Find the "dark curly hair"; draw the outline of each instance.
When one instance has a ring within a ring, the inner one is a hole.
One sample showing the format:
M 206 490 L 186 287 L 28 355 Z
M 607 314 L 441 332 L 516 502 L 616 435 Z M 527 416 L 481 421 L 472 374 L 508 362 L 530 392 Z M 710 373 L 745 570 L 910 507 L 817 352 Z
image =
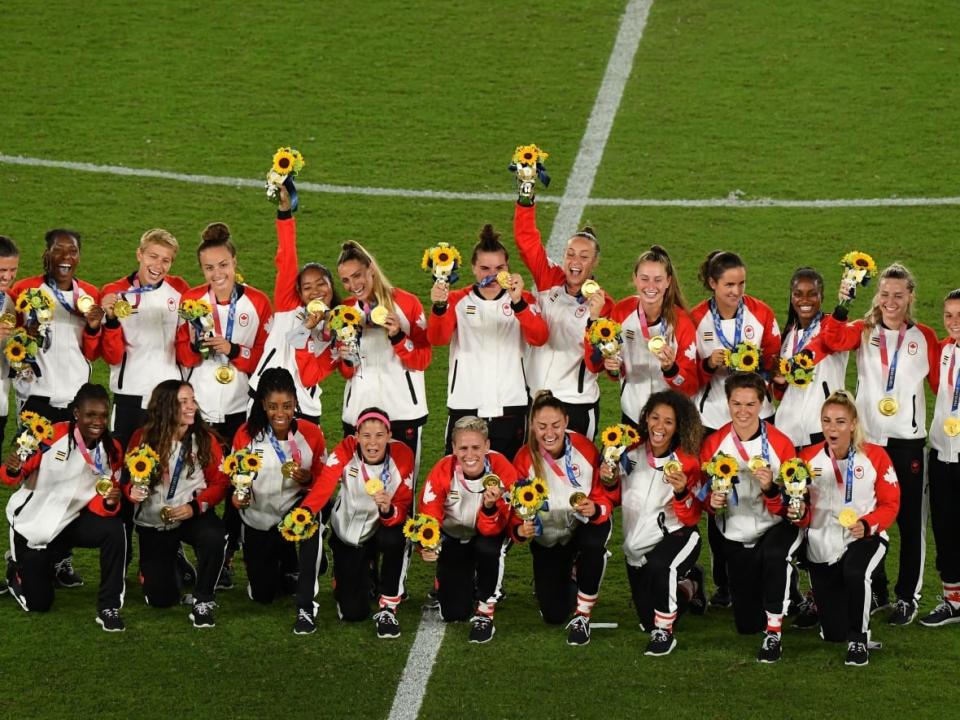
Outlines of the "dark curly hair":
M 673 411 L 676 419 L 676 432 L 671 440 L 670 449 L 674 450 L 679 446 L 684 452 L 696 456 L 699 452 L 704 434 L 704 428 L 694 403 L 686 396 L 674 390 L 664 390 L 652 394 L 648 399 L 641 412 L 637 428 L 643 442 L 649 440 L 648 416 L 657 407 L 663 405 L 670 407 Z

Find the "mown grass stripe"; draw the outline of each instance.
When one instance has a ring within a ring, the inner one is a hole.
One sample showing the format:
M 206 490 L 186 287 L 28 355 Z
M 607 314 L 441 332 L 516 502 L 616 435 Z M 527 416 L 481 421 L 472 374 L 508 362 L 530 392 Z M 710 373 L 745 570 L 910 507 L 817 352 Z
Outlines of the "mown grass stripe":
M 445 624 L 440 618 L 438 612 L 432 609 L 424 609 L 414 642 L 411 648 L 397 688 L 388 720 L 416 720 L 425 694 L 427 685 L 441 644 L 445 633 Z

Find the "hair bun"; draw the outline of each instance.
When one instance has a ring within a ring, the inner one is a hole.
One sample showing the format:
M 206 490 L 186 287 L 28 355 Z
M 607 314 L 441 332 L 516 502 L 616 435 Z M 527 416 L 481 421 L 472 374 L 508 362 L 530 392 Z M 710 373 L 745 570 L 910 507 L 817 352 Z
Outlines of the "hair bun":
M 533 401 L 536 402 L 543 399 L 549 398 L 553 398 L 553 394 L 551 390 L 547 389 L 543 389 L 534 393 L 533 397 Z
M 486 244 L 490 244 L 499 242 L 500 234 L 496 232 L 492 224 L 487 223 L 482 228 L 478 236 L 480 241 Z
M 228 242 L 231 238 L 230 228 L 225 223 L 219 222 L 214 222 L 207 225 L 200 235 L 203 242 Z

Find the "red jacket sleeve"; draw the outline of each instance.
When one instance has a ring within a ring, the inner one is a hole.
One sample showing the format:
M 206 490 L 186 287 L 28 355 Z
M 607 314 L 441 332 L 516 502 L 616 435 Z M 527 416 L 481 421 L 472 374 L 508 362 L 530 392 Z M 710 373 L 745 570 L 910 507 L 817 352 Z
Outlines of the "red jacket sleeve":
M 206 488 L 197 495 L 196 500 L 198 504 L 206 504 L 208 508 L 212 508 L 225 499 L 229 485 L 229 480 L 221 469 L 223 454 L 221 446 L 211 434 L 211 460 L 204 468 L 204 475 L 206 482 Z
M 819 336 L 822 340 L 822 346 L 832 352 L 850 351 L 858 348 L 861 342 L 864 323 L 863 319 L 848 323 L 838 320 L 832 316 L 824 316 L 821 322 L 821 331 Z
M 442 312 L 438 312 L 436 307 L 432 307 L 427 324 L 427 337 L 432 346 L 440 346 L 449 344 L 456 329 L 457 325 L 456 305 L 470 292 L 472 286 L 453 291 L 448 296 L 448 303 Z
M 101 337 L 103 324 L 96 330 L 91 332 L 88 326 L 85 326 L 81 338 L 81 350 L 83 355 L 88 361 L 93 362 L 100 356 L 101 350 Z M 83 289 L 85 293 L 91 295 L 97 305 L 100 301 L 100 294 L 98 289 L 92 285 L 82 281 L 78 281 L 79 287 Z
M 417 506 L 418 512 L 434 518 L 442 525 L 445 513 L 444 509 L 445 501 L 450 489 L 450 482 L 452 474 L 452 456 L 446 456 L 436 463 L 429 473 L 426 480 L 421 488 Z
M 520 323 L 522 335 L 528 344 L 535 346 L 542 346 L 547 342 L 549 335 L 549 330 L 546 322 L 541 315 L 536 305 L 536 300 L 530 292 L 522 292 L 522 301 L 525 305 L 514 312 L 515 316 Z
M 319 477 L 315 477 L 314 483 L 301 505 L 307 508 L 315 515 L 320 512 L 333 495 L 340 480 L 345 467 L 349 462 L 356 448 L 356 437 L 349 436 L 339 443 L 328 457 L 320 473 Z
M 297 349 L 295 353 L 297 366 L 302 384 L 308 388 L 312 387 L 320 383 L 334 371 L 338 363 L 333 357 L 331 344 L 327 343 L 319 355 L 314 354 L 316 340 L 310 339 L 304 348 Z
M 695 328 L 689 316 L 677 307 L 677 325 L 674 331 L 677 344 L 677 351 L 674 366 L 663 373 L 665 382 L 673 389 L 677 390 L 689 397 L 693 397 L 699 389 L 700 376 L 696 342 L 696 333 Z
M 122 322 L 115 320 L 111 323 L 105 317 L 101 328 L 101 354 L 106 363 L 110 365 L 116 365 L 121 364 L 126 345 Z M 118 292 L 127 286 L 126 280 L 121 280 L 104 286 L 101 292 L 101 298 L 108 294 Z
M 326 453 L 326 441 L 322 428 L 316 424 L 306 420 L 300 419 L 298 422 L 298 429 L 307 441 L 312 453 L 312 461 L 310 469 L 312 478 L 311 485 L 318 480 L 325 465 Z
M 522 260 L 527 267 L 538 290 L 545 290 L 556 285 L 564 284 L 566 280 L 565 275 L 561 267 L 553 263 L 549 258 L 542 244 L 541 235 L 536 225 L 536 206 L 525 207 L 518 204 L 515 206 L 514 221 L 514 237 Z
M 874 489 L 876 500 L 876 506 L 872 512 L 868 513 L 861 518 L 869 526 L 869 534 L 873 535 L 888 529 L 896 519 L 900 504 L 900 490 L 895 470 L 886 452 L 882 447 L 868 444 L 866 448 L 866 453 L 874 466 L 877 478 Z
M 697 457 L 678 451 L 677 455 L 683 466 L 683 470 L 687 478 L 686 493 L 678 498 L 675 492 L 672 503 L 674 512 L 681 523 L 686 526 L 694 526 L 699 523 L 702 513 L 702 507 L 696 496 L 701 484 L 701 476 L 700 463 Z
M 231 353 L 230 362 L 239 370 L 248 375 L 253 374 L 256 370 L 262 355 L 265 343 L 268 335 L 266 327 L 272 315 L 269 300 L 265 294 L 249 286 L 244 286 L 244 293 L 249 297 L 255 308 L 258 324 L 253 346 L 249 347 L 234 344 L 235 351 L 239 346 L 239 352 Z
M 927 346 L 928 361 L 929 371 L 927 376 L 928 384 L 935 397 L 939 390 L 941 344 L 934 330 L 927 326 L 918 323 L 918 327 L 924 336 Z
M 492 509 L 487 509 L 482 504 L 477 514 L 476 525 L 477 530 L 481 535 L 490 536 L 495 536 L 504 532 L 509 524 L 511 516 L 511 510 L 502 494 Z M 513 465 L 499 452 L 491 451 L 488 456 L 491 467 L 491 472 L 499 476 L 505 491 L 509 491 L 513 486 L 518 478 L 517 472 Z
M 421 303 L 417 297 L 410 293 L 396 289 L 394 293 L 394 300 L 408 320 L 410 327 L 410 331 L 408 335 L 401 332 L 394 337 L 389 338 L 395 353 L 406 369 L 418 371 L 425 371 L 430 364 L 432 357 L 432 347 L 427 334 L 427 323 Z
M 296 289 L 296 283 L 299 267 L 297 244 L 296 223 L 295 218 L 276 219 L 277 245 L 277 251 L 275 257 L 276 272 L 273 303 L 277 312 L 296 310 L 301 304 L 301 299 Z

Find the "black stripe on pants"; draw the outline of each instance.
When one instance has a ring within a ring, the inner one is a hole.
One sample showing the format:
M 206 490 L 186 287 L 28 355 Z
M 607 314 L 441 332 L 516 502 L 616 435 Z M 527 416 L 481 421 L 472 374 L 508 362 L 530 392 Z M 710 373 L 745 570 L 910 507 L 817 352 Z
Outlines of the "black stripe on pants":
M 665 536 L 645 557 L 646 563 L 639 568 L 627 564 L 627 571 L 632 597 L 641 625 L 648 631 L 653 628 L 655 610 L 667 615 L 678 611 L 677 592 L 677 581 L 690 570 L 698 559 L 701 548 L 700 534 L 695 527 L 686 527 Z
M 587 437 L 592 443 L 595 439 L 599 415 L 599 400 L 592 404 L 562 403 L 568 415 L 568 429 L 578 432 Z
M 867 641 L 872 597 L 872 577 L 874 569 L 880 564 L 887 550 L 887 542 L 877 535 L 857 540 L 848 545 L 843 555 L 834 564 L 810 563 L 809 571 L 823 638 L 831 642 Z
M 931 519 L 936 548 L 936 567 L 943 583 L 960 583 L 960 524 L 956 519 L 957 508 L 960 508 L 960 463 L 946 463 L 940 460 L 936 451 L 931 451 L 928 470 Z
M 208 602 L 214 599 L 216 583 L 222 568 L 226 550 L 226 532 L 222 521 L 211 509 L 197 517 L 193 517 L 168 530 L 137 526 L 140 548 L 140 568 L 143 578 L 143 590 L 147 603 L 154 607 L 169 607 L 180 603 L 180 575 L 177 565 L 177 553 L 182 541 L 192 546 L 197 557 L 196 580 L 193 595 L 197 601 Z
M 495 603 L 501 584 L 506 550 L 509 546 L 503 535 L 485 536 L 479 534 L 464 542 L 444 534 L 441 551 L 438 557 L 436 573 L 437 583 L 437 597 L 440 604 L 440 614 L 445 621 L 452 622 L 464 621 L 473 615 L 476 602 Z
M 223 520 L 228 539 L 227 555 L 232 556 L 240 546 L 240 538 L 241 520 L 239 512 L 233 505 L 232 500 L 234 489 L 231 483 L 228 487 L 227 495 L 224 503 Z M 225 456 L 232 452 L 232 444 L 234 436 L 240 427 L 246 420 L 246 414 L 241 412 L 226 415 L 223 422 L 211 425 L 220 436 L 222 449 Z
M 318 591 L 318 582 L 322 527 L 308 539 L 295 543 L 284 540 L 276 526 L 266 531 L 257 529 L 243 523 L 241 533 L 243 554 L 252 600 L 266 604 L 271 603 L 283 593 L 283 579 L 292 564 L 299 573 L 296 592 L 297 606 L 314 614 L 316 610 L 314 599 Z M 294 556 L 292 563 L 290 555 Z
M 713 581 L 716 588 L 729 588 L 729 580 L 727 568 L 727 560 L 725 556 L 725 545 L 727 541 L 720 530 L 714 515 L 708 513 L 707 524 L 708 543 L 711 551 L 711 572 Z
M 371 539 L 361 546 L 348 545 L 338 538 L 335 531 L 331 532 L 329 545 L 333 555 L 334 595 L 340 619 L 347 621 L 360 621 L 370 617 L 370 563 L 379 560 L 379 586 L 380 594 L 390 597 L 400 596 L 403 591 L 403 584 L 407 563 L 406 542 L 400 525 L 388 527 L 380 525 Z
M 126 543 L 124 525 L 118 517 L 104 517 L 84 509 L 76 519 L 66 526 L 56 538 L 43 549 L 33 549 L 28 547 L 26 538 L 14 531 L 12 545 L 13 555 L 27 607 L 30 611 L 45 612 L 52 607 L 54 599 L 54 565 L 74 547 L 89 548 L 99 548 L 100 580 L 97 603 L 98 610 L 122 608 L 125 589 L 124 579 Z
M 766 628 L 766 612 L 782 615 L 786 615 L 790 593 L 790 579 L 794 571 L 791 562 L 801 543 L 799 528 L 783 520 L 767 530 L 753 547 L 748 547 L 741 542 L 725 540 L 725 549 L 736 630 L 741 634 L 754 634 Z
M 576 606 L 576 598 L 578 591 L 591 596 L 598 594 L 606 564 L 606 545 L 612 531 L 612 524 L 609 520 L 601 524 L 583 523 L 578 522 L 571 539 L 566 545 L 542 546 L 534 540 L 531 545 L 535 592 L 542 617 L 548 624 L 560 624 L 566 622 Z M 577 566 L 576 582 L 571 578 L 574 562 Z

